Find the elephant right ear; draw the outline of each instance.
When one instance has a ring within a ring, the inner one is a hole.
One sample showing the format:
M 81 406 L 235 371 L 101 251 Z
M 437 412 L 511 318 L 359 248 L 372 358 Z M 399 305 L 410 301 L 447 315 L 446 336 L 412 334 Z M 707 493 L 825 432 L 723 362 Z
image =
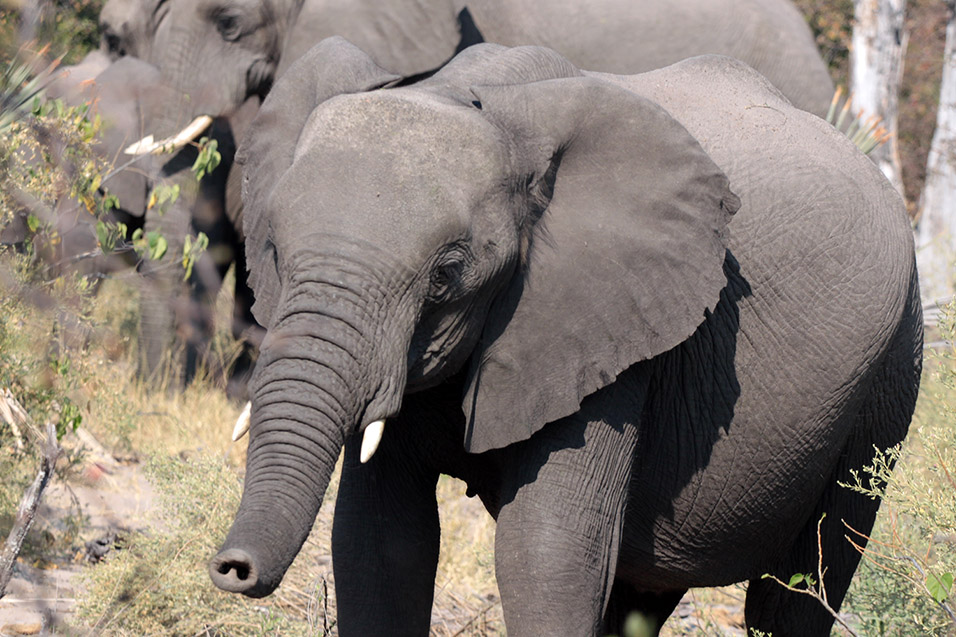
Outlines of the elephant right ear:
M 237 153 L 237 162 L 243 166 L 242 198 L 244 206 L 243 221 L 249 278 L 256 299 L 252 312 L 262 326 L 270 327 L 272 310 L 278 304 L 279 282 L 275 266 L 266 206 L 275 185 L 291 165 L 301 130 L 312 112 L 319 104 L 339 94 L 356 93 L 375 89 L 402 78 L 381 68 L 365 53 L 341 37 L 333 37 L 322 41 L 289 67 L 269 93 Z

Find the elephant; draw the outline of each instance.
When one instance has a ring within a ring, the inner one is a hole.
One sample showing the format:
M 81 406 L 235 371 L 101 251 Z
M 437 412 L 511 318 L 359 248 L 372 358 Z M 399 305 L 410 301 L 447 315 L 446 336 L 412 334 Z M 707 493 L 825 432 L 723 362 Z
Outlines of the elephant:
M 178 320 L 171 312 L 168 303 L 174 283 L 170 269 L 161 269 L 153 277 L 160 279 L 160 284 L 151 287 L 143 298 L 141 315 L 151 317 L 141 332 L 144 337 L 143 368 L 148 376 L 156 373 L 171 346 L 178 340 L 186 341 L 185 366 L 181 380 L 190 381 L 213 334 L 214 299 L 222 287 L 224 277 L 230 266 L 235 264 L 235 275 L 232 334 L 243 345 L 228 378 L 227 393 L 236 398 L 245 398 L 245 384 L 254 362 L 256 349 L 263 333 L 251 314 L 252 295 L 245 278 L 242 230 L 242 206 L 239 190 L 240 174 L 233 168 L 232 155 L 238 140 L 258 110 L 259 97 L 252 97 L 202 131 L 224 149 L 216 177 L 218 189 L 207 192 L 205 197 L 192 199 L 178 208 L 174 235 L 181 247 L 185 229 L 191 224 L 215 240 L 210 259 L 204 259 L 192 284 L 192 303 L 183 307 Z M 160 59 L 156 50 L 166 43 L 168 6 L 159 0 L 108 0 L 100 14 L 101 52 L 113 60 L 128 56 L 154 63 Z M 178 103 L 180 94 L 167 93 L 170 97 L 166 102 L 155 100 L 161 106 L 153 112 L 163 112 L 167 103 Z M 174 339 L 174 332 L 187 325 L 186 316 L 192 316 L 192 322 L 183 339 Z M 174 108 L 162 121 L 181 123 Z M 188 157 L 176 164 L 178 171 L 190 164 L 194 157 Z M 154 117 L 150 129 L 158 129 L 159 118 Z
M 140 369 L 142 376 L 175 384 L 193 377 L 202 363 L 212 365 L 206 354 L 212 338 L 214 303 L 225 271 L 234 260 L 239 262 L 237 280 L 244 281 L 244 257 L 238 226 L 239 193 L 236 179 L 230 196 L 225 172 L 214 172 L 197 184 L 190 169 L 197 155 L 192 146 L 170 156 L 132 158 L 122 150 L 145 133 L 158 116 L 153 103 L 163 102 L 159 69 L 136 58 L 125 57 L 112 61 L 108 55 L 94 50 L 78 65 L 61 69 L 46 90 L 47 96 L 75 105 L 88 103 L 105 122 L 95 148 L 100 156 L 120 167 L 105 179 L 101 189 L 117 197 L 120 207 L 109 214 L 127 226 L 129 235 L 137 229 L 160 232 L 169 241 L 168 256 L 156 261 L 142 260 L 130 250 L 100 256 L 94 218 L 73 200 L 62 196 L 53 215 L 59 239 L 53 261 L 97 280 L 104 274 L 137 265 L 140 270 Z M 251 296 L 247 286 L 237 286 L 233 332 L 251 342 L 236 362 L 228 387 L 235 396 L 244 398 L 244 382 L 251 366 L 251 355 L 259 330 L 250 314 Z M 227 164 L 231 162 L 236 146 L 235 138 L 251 120 L 258 108 L 257 102 L 230 121 L 217 120 L 210 129 Z M 180 258 L 186 235 L 203 232 L 210 238 L 209 249 L 197 260 L 189 285 L 183 283 L 183 269 L 174 262 Z M 149 207 L 150 190 L 159 183 L 180 188 L 181 195 L 169 208 Z M 182 367 L 165 368 L 175 339 L 182 350 Z
M 789 0 L 657 0 L 542 3 L 537 0 L 453 0 L 373 2 L 369 0 L 165 0 L 109 0 L 104 10 L 104 29 L 115 50 L 151 50 L 148 60 L 161 68 L 167 83 L 191 97 L 190 103 L 170 105 L 167 111 L 188 113 L 189 117 L 227 115 L 251 96 L 263 97 L 288 66 L 324 37 L 341 35 L 369 53 L 378 64 L 411 81 L 432 73 L 465 47 L 484 41 L 510 45 L 533 44 L 552 47 L 583 68 L 618 73 L 637 73 L 664 66 L 690 56 L 709 53 L 734 55 L 763 73 L 799 107 L 823 116 L 829 105 L 834 87 L 803 17 Z M 150 42 L 150 28 L 143 28 L 146 16 L 153 16 L 151 29 L 166 31 L 164 43 Z M 156 132 L 159 137 L 173 134 L 168 124 Z M 144 7 L 131 13 L 128 7 L 138 2 Z
M 817 571 L 818 522 L 830 605 L 838 610 L 861 555 L 844 540 L 842 521 L 866 535 L 880 503 L 838 486 L 880 450 L 903 441 L 913 412 L 921 370 L 922 324 L 912 236 L 902 200 L 868 159 L 826 122 L 794 107 L 757 72 L 730 57 L 700 56 L 643 75 L 585 73 L 551 49 L 483 44 L 468 48 L 432 77 L 407 86 L 347 40 L 324 40 L 292 65 L 266 98 L 237 155 L 243 167 L 246 249 L 257 319 L 268 328 L 252 380 L 248 454 L 243 493 L 235 519 L 208 571 L 218 588 L 258 598 L 274 591 L 310 531 L 340 453 L 345 450 L 331 533 L 339 629 L 341 635 L 427 635 L 440 540 L 435 488 L 440 473 L 461 478 L 496 520 L 495 566 L 508 635 L 601 635 L 618 632 L 627 613 L 638 610 L 662 623 L 688 588 L 747 581 L 747 625 L 777 635 L 828 635 L 834 618 L 815 601 L 760 577 Z

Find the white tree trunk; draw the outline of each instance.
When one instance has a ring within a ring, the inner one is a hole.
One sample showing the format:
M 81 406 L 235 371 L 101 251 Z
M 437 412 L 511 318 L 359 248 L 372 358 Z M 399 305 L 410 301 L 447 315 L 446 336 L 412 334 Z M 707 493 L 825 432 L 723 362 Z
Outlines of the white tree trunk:
M 884 127 L 891 135 L 887 143 L 871 152 L 870 156 L 902 196 L 903 192 L 899 154 L 897 140 L 898 96 L 908 35 L 904 27 L 906 0 L 854 0 L 854 22 L 851 50 L 851 89 L 854 110 L 863 109 L 867 117 L 877 115 L 882 118 Z
M 956 18 L 953 11 L 954 0 L 949 0 L 950 14 L 946 30 L 944 60 L 936 127 L 928 156 L 926 180 L 920 203 L 920 211 L 917 232 L 917 242 L 919 249 L 917 255 L 923 300 L 929 302 L 953 295 L 956 278 Z

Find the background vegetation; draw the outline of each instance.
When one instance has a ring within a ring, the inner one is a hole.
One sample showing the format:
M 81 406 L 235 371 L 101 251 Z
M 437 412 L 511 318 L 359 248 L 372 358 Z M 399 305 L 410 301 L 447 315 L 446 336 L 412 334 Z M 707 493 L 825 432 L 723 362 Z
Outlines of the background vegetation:
M 85 582 L 75 609 L 56 630 L 62 633 L 128 635 L 322 635 L 335 633 L 333 580 L 328 542 L 334 505 L 335 479 L 309 541 L 274 597 L 252 601 L 217 592 L 207 578 L 205 563 L 225 533 L 240 496 L 245 444 L 231 445 L 227 439 L 240 407 L 225 400 L 220 380 L 207 374 L 179 395 L 148 389 L 134 380 L 137 322 L 133 271 L 103 281 L 95 298 L 89 292 L 90 282 L 76 277 L 49 278 L 36 254 L 42 247 L 33 234 L 22 247 L 0 249 L 0 391 L 9 390 L 37 423 L 56 422 L 68 454 L 59 464 L 58 481 L 68 485 L 96 485 L 94 457 L 77 440 L 77 427 L 100 442 L 113 462 L 145 474 L 157 493 L 149 520 L 136 531 L 122 530 L 113 550 L 97 565 L 76 562 L 95 531 L 83 509 L 71 507 L 33 529 L 21 561 L 25 568 L 78 570 Z M 875 461 L 850 488 L 886 496 L 867 556 L 842 611 L 850 627 L 860 635 L 948 635 L 956 633 L 951 598 L 956 562 L 956 438 L 956 365 L 949 345 L 928 353 L 925 380 L 912 433 L 904 449 L 875 450 Z M 6 219 L 23 203 L 11 194 L 23 193 L 48 206 L 65 188 L 81 198 L 91 195 L 94 179 L 108 170 L 83 151 L 96 124 L 76 109 L 35 109 L 31 99 L 22 104 L 31 115 L 0 136 L 0 216 Z M 493 526 L 479 503 L 464 497 L 462 484 L 444 477 L 440 483 L 443 540 L 433 628 L 434 635 L 503 635 L 493 571 Z M 901 100 L 900 142 L 908 200 L 917 201 L 935 119 L 946 10 L 941 0 L 909 0 L 910 41 Z M 34 36 L 50 45 L 47 57 L 75 61 L 96 43 L 96 18 L 103 0 L 45 0 Z M 718 591 L 692 591 L 663 634 L 740 635 L 742 586 Z M 16 505 L 35 469 L 36 429 L 16 432 L 0 417 L 0 533 L 9 530 Z M 846 85 L 852 10 L 852 0 L 798 0 L 837 83 Z M 14 58 L 20 48 L 19 1 L 0 0 L 0 67 Z M 54 129 L 74 155 L 68 173 L 58 172 L 63 165 L 43 157 L 43 135 Z M 222 360 L 229 360 L 236 344 L 221 330 L 214 345 Z M 20 161 L 27 150 L 38 153 L 42 163 L 26 170 Z M 884 469 L 887 458 L 898 459 L 898 470 L 891 478 Z M 231 302 L 220 298 L 220 317 L 228 317 Z M 100 211 L 103 201 L 88 200 L 92 214 Z M 954 320 L 942 329 L 951 342 Z

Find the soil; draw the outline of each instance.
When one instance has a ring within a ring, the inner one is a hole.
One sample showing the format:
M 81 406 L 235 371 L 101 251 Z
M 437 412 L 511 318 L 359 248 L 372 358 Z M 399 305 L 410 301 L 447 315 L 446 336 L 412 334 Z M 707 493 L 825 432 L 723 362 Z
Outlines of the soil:
M 68 482 L 54 479 L 45 493 L 33 526 L 40 531 L 40 543 L 47 536 L 52 542 L 56 535 L 77 533 L 84 541 L 104 540 L 100 546 L 113 544 L 105 538 L 157 526 L 155 492 L 143 475 L 138 463 L 118 461 L 90 436 L 81 430 L 77 438 L 65 443 L 84 448 L 84 463 Z M 72 555 L 61 555 L 54 561 L 20 555 L 6 596 L 0 599 L 0 635 L 73 634 L 75 601 L 82 585 L 79 576 L 90 559 L 86 548 L 81 548 Z
M 52 561 L 31 556 L 20 558 L 6 596 L 0 600 L 0 635 L 96 635 L 95 627 L 84 626 L 74 613 L 77 598 L 82 595 L 82 572 L 96 565 L 90 563 L 90 551 L 110 547 L 115 536 L 138 530 L 156 529 L 161 526 L 155 513 L 158 509 L 157 495 L 136 460 L 118 460 L 81 429 L 79 438 L 68 443 L 84 448 L 84 464 L 65 482 L 54 479 L 44 496 L 35 523 L 42 535 L 76 533 L 81 539 L 74 542 L 78 546 L 97 540 L 103 541 Z M 662 635 L 710 635 L 743 636 L 743 591 L 729 586 L 725 589 L 689 592 L 668 621 Z M 503 635 L 500 603 L 496 595 L 489 596 L 482 608 L 476 608 L 474 600 L 466 601 L 450 590 L 442 590 L 436 597 L 431 634 L 436 637 L 455 635 Z M 321 569 L 332 586 L 331 561 L 328 557 Z

